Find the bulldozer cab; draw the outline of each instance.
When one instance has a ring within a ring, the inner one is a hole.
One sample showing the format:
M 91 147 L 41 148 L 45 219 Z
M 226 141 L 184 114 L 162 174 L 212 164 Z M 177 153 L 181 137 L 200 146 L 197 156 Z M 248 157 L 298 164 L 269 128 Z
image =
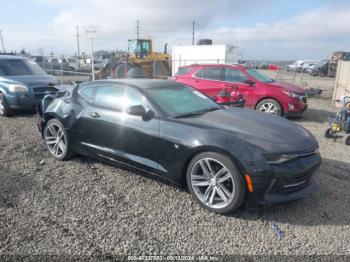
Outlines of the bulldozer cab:
M 133 55 L 137 57 L 135 58 L 142 59 L 143 59 L 147 57 L 152 51 L 151 40 L 149 39 L 131 39 L 133 40 L 128 40 L 128 51 L 130 55 Z

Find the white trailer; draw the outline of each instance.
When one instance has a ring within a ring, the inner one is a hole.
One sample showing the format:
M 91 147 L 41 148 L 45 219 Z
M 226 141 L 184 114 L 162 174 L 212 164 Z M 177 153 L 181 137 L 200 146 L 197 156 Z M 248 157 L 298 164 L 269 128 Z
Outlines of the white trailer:
M 222 44 L 216 45 L 205 45 L 177 46 L 173 46 L 172 51 L 172 75 L 174 76 L 180 66 L 195 64 L 204 63 L 202 64 L 219 63 L 237 63 L 239 59 L 239 49 L 237 46 Z

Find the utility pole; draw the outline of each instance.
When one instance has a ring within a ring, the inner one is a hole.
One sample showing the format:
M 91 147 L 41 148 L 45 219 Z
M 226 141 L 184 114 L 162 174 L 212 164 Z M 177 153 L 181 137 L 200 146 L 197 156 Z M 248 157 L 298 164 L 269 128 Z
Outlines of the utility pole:
M 91 54 L 91 70 L 92 78 L 93 82 L 95 80 L 94 67 L 94 51 L 93 40 L 94 36 L 97 31 L 95 26 L 90 26 L 85 29 L 87 30 L 85 30 L 88 35 L 89 39 L 90 37 Z
M 139 20 L 137 20 L 136 23 L 136 31 L 137 41 L 139 38 L 139 28 L 140 30 Z
M 2 45 L 3 53 L 5 53 L 5 49 L 3 39 L 2 32 L 0 29 L 0 36 Z
M 194 45 L 195 37 L 195 21 L 193 21 L 192 28 L 192 45 Z
M 76 26 L 76 31 L 77 45 L 78 56 L 80 56 L 80 51 L 79 38 L 80 34 L 79 36 L 79 28 L 80 27 Z

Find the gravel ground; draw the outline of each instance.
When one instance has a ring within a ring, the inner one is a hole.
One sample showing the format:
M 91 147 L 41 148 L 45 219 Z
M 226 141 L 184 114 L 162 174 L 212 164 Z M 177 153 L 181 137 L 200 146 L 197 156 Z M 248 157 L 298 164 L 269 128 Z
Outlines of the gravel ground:
M 233 216 L 224 216 L 211 213 L 201 208 L 187 191 L 128 170 L 103 164 L 87 158 L 77 157 L 68 162 L 59 162 L 50 157 L 36 131 L 35 125 L 36 119 L 33 115 L 22 115 L 9 118 L 0 118 L 0 255 L 70 255 L 77 256 L 100 255 L 200 255 L 204 254 L 217 255 L 241 254 L 248 255 L 331 255 L 339 254 L 350 255 L 350 212 L 350 148 L 341 141 L 334 142 L 323 138 L 323 134 L 327 126 L 327 117 L 335 112 L 327 99 L 310 99 L 310 108 L 298 122 L 312 132 L 319 141 L 323 162 L 317 173 L 319 189 L 311 198 L 287 204 L 254 210 L 240 210 Z M 274 223 L 285 233 L 281 240 L 272 229 Z

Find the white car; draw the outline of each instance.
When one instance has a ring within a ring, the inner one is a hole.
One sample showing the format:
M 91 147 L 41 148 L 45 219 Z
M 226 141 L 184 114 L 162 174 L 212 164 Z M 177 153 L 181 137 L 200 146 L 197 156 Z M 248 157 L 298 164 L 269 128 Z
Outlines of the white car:
M 309 66 L 314 65 L 319 61 L 316 60 L 296 60 L 294 63 L 286 66 L 286 71 L 291 72 L 297 71 L 298 72 L 306 72 L 306 68 Z
M 315 64 L 308 64 L 310 65 L 306 66 L 305 71 L 307 73 L 311 73 L 312 71 L 318 63 L 313 63 Z
M 286 71 L 289 72 L 293 72 L 305 61 L 303 60 L 297 60 L 291 64 L 287 65 L 286 67 Z
M 296 68 L 297 72 L 306 72 L 307 68 L 313 66 L 319 62 L 320 61 L 311 60 L 307 60 L 309 61 L 305 61 L 298 67 Z

